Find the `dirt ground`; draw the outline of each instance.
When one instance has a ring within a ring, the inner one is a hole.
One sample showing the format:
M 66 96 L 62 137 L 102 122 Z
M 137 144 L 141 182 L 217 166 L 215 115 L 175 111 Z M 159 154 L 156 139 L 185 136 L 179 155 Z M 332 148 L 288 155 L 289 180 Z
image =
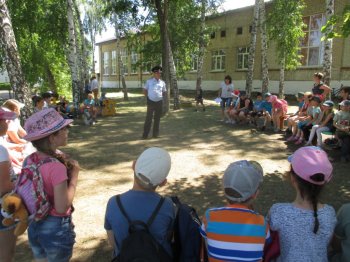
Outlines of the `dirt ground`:
M 254 160 L 261 163 L 265 172 L 264 180 L 260 194 L 255 204 L 255 209 L 265 215 L 273 203 L 293 200 L 294 193 L 288 181 L 283 177 L 290 167 L 286 159 L 298 147 L 287 144 L 282 134 L 266 133 L 259 132 L 247 126 L 231 126 L 220 123 L 219 106 L 210 101 L 206 101 L 207 111 L 194 112 L 194 107 L 185 108 L 178 111 L 172 112 L 161 120 L 161 137 L 157 139 L 141 140 L 146 107 L 144 98 L 140 95 L 132 95 L 130 101 L 124 102 L 118 93 L 116 116 L 100 118 L 96 126 L 86 127 L 78 119 L 70 131 L 69 145 L 63 150 L 79 161 L 82 168 L 80 173 L 76 196 L 74 201 L 75 211 L 73 215 L 73 220 L 76 226 L 77 237 L 72 261 L 110 261 L 111 250 L 107 243 L 104 227 L 104 216 L 106 204 L 110 197 L 128 190 L 132 185 L 132 173 L 131 164 L 145 148 L 153 146 L 162 147 L 169 151 L 172 159 L 172 166 L 167 185 L 159 191 L 167 195 L 178 195 L 182 201 L 195 207 L 200 215 L 208 208 L 225 204 L 221 184 L 221 178 L 224 170 L 233 161 L 243 159 Z M 326 188 L 323 195 L 324 202 L 331 204 L 337 209 L 343 204 L 350 201 L 349 163 L 334 162 L 334 179 Z M 15 261 L 31 261 L 32 257 L 26 236 L 22 236 L 18 241 Z M 337 160 L 339 152 L 333 151 L 329 153 Z

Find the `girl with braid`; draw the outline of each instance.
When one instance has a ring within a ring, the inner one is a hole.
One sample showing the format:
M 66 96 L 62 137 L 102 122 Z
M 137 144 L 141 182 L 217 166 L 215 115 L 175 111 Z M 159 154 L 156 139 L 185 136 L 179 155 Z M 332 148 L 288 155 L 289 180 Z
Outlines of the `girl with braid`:
M 29 117 L 24 126 L 27 133 L 25 139 L 32 142 L 37 151 L 28 156 L 24 161 L 24 166 L 32 163 L 36 164 L 43 160 L 45 161 L 38 169 L 42 177 L 44 190 L 51 206 L 48 216 L 41 220 L 37 221 L 33 220 L 30 224 L 28 230 L 28 239 L 36 261 L 61 262 L 69 261 L 72 255 L 73 247 L 75 240 L 75 234 L 71 216 L 73 211 L 72 203 L 74 198 L 78 179 L 79 167 L 78 162 L 70 158 L 57 148 L 67 145 L 68 133 L 68 126 L 73 120 L 63 118 L 56 110 L 50 108 L 38 112 Z
M 287 159 L 291 163 L 290 180 L 296 192 L 295 200 L 291 203 L 278 203 L 273 205 L 270 210 L 268 216 L 271 230 L 278 232 L 280 244 L 280 256 L 278 261 L 309 262 L 317 261 L 320 262 L 327 262 L 327 249 L 332 237 L 336 222 L 336 215 L 333 207 L 320 203 L 319 196 L 325 185 L 331 180 L 333 169 L 325 151 L 317 147 L 310 146 L 299 149 Z

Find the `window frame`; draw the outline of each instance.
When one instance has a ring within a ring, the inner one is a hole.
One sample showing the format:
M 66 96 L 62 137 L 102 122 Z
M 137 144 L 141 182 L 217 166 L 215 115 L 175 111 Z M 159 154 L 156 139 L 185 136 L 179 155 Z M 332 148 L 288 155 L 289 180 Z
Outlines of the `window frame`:
M 242 71 L 247 70 L 248 70 L 248 67 L 244 67 L 245 61 L 246 60 L 247 60 L 247 64 L 248 64 L 249 54 L 249 46 L 245 46 L 243 47 L 238 47 L 237 50 L 237 58 L 236 62 L 237 60 L 236 70 Z M 242 66 L 243 67 L 239 68 L 239 58 L 241 55 L 243 60 L 242 63 L 241 62 Z M 245 52 L 240 52 L 240 49 L 245 49 Z
M 300 44 L 300 55 L 302 55 L 301 62 L 300 60 L 301 65 L 298 67 L 303 68 L 313 68 L 318 67 L 316 68 L 322 67 L 324 56 L 324 43 L 321 39 L 323 35 L 321 31 L 322 26 L 325 24 L 325 14 L 323 13 L 317 13 L 315 14 L 310 15 L 306 16 L 303 16 L 303 21 L 307 20 L 308 22 L 307 27 L 303 29 L 305 35 L 303 39 L 301 39 Z M 318 48 L 318 63 L 316 64 L 310 64 L 310 50 Z M 312 25 L 312 17 L 319 16 L 321 15 L 321 22 L 320 26 L 316 29 L 313 29 L 311 25 Z M 309 43 L 313 40 L 310 36 L 315 32 L 318 36 L 318 40 L 317 38 L 318 45 L 312 45 Z M 306 58 L 303 54 L 303 50 L 306 50 Z M 307 44 L 303 43 L 306 38 L 307 40 Z
M 221 72 L 226 70 L 226 50 L 224 49 L 217 49 L 211 51 L 211 72 Z M 220 63 L 220 69 L 218 66 Z M 215 65 L 215 68 L 213 68 L 213 65 Z M 214 61 L 215 59 L 215 63 Z
M 103 54 L 103 74 L 104 76 L 108 76 L 109 74 L 109 51 L 104 51 Z
M 111 53 L 111 75 L 117 75 L 117 51 L 115 50 L 114 49 Z

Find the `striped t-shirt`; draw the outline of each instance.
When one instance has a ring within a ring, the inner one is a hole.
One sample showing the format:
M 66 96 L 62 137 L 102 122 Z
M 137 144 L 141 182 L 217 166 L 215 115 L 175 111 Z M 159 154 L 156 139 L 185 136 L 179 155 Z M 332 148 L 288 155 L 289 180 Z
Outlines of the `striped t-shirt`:
M 205 237 L 207 241 L 209 260 L 210 262 L 225 261 L 262 261 L 264 245 L 270 240 L 270 236 L 269 227 L 264 217 L 242 205 L 234 204 L 226 207 L 210 209 L 206 211 L 201 230 L 201 234 Z

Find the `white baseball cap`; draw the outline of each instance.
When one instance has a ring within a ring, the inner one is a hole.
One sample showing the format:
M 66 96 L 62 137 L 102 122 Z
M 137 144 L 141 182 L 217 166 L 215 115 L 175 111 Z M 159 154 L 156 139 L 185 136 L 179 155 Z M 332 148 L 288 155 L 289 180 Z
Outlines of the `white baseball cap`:
M 136 161 L 135 166 L 135 176 L 143 183 L 147 186 L 153 187 L 159 185 L 165 180 L 169 173 L 171 166 L 171 159 L 169 153 L 165 150 L 161 148 L 153 147 L 147 149 L 140 155 Z

